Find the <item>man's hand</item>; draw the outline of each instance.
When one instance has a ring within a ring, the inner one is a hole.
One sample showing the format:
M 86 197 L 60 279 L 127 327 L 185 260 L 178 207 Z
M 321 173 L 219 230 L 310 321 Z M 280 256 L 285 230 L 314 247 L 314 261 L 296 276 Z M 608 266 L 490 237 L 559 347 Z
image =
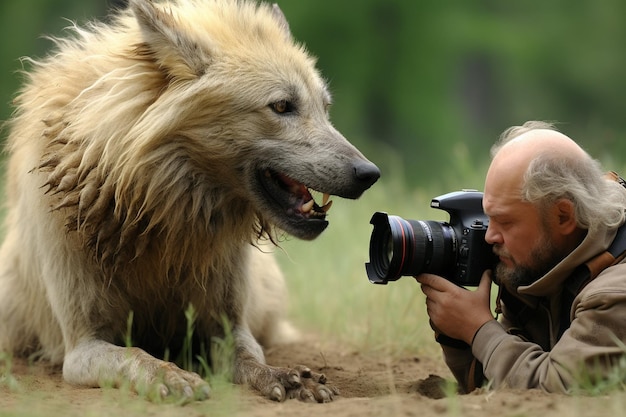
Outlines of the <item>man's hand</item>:
M 427 312 L 435 328 L 448 337 L 461 340 L 471 345 L 475 334 L 481 326 L 494 318 L 490 310 L 491 271 L 487 271 L 483 274 L 478 288 L 474 291 L 470 291 L 458 286 L 439 276 L 430 274 L 421 274 L 415 278 L 421 285 L 422 290 L 426 297 Z

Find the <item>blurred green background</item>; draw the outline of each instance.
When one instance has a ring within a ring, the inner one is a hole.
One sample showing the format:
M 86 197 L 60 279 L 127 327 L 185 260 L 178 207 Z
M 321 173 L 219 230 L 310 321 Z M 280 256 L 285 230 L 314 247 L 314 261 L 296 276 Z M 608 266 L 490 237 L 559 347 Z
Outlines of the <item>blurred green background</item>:
M 468 187 L 483 188 L 481 183 L 466 184 L 466 173 L 474 166 L 482 178 L 490 145 L 504 128 L 532 119 L 556 121 L 561 129 L 613 169 L 620 169 L 626 156 L 626 121 L 622 102 L 626 96 L 626 53 L 623 49 L 626 41 L 626 3 L 622 0 L 536 0 L 516 1 L 482 0 L 358 0 L 277 0 L 290 22 L 293 34 L 319 59 L 319 67 L 329 82 L 334 96 L 333 121 L 343 134 L 382 167 L 383 176 L 393 171 L 400 172 L 410 186 L 435 185 L 444 192 L 449 188 Z M 10 101 L 18 89 L 21 56 L 44 56 L 51 44 L 42 34 L 62 35 L 70 20 L 81 23 L 93 18 L 104 18 L 111 8 L 123 4 L 123 0 L 12 0 L 0 2 L 0 33 L 3 40 L 0 48 L 0 119 L 5 120 L 11 113 Z
M 393 352 L 438 352 L 425 315 L 422 293 L 412 279 L 403 279 L 384 288 L 368 283 L 363 264 L 367 261 L 371 213 L 384 210 L 408 218 L 446 220 L 447 214 L 428 208 L 431 197 L 462 188 L 482 189 L 490 146 L 505 128 L 533 119 L 558 122 L 558 127 L 603 162 L 606 168 L 621 171 L 626 167 L 626 117 L 622 116 L 626 82 L 623 72 L 626 67 L 626 3 L 622 0 L 512 0 L 276 0 L 289 20 L 293 34 L 318 58 L 319 67 L 329 82 L 335 103 L 330 112 L 335 126 L 381 168 L 384 177 L 358 201 L 336 201 L 329 216 L 331 226 L 315 243 L 286 239 L 276 251 L 292 294 L 290 314 L 300 327 L 311 328 L 365 350 Z M 80 24 L 94 18 L 106 18 L 112 7 L 122 7 L 123 0 L 3 0 L 0 4 L 0 120 L 11 116 L 11 101 L 19 87 L 20 56 L 45 57 L 52 43 L 41 35 L 62 36 L 72 20 Z

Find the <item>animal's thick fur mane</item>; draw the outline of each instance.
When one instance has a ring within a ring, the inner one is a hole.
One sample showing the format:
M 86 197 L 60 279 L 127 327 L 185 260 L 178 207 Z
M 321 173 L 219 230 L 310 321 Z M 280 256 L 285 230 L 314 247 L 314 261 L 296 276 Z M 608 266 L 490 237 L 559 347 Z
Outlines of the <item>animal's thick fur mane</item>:
M 104 269 L 112 273 L 147 254 L 173 277 L 204 275 L 209 268 L 218 268 L 214 242 L 225 248 L 224 238 L 236 245 L 252 242 L 260 235 L 273 236 L 274 232 L 262 213 L 256 211 L 239 189 L 241 185 L 227 180 L 243 173 L 239 162 L 246 147 L 232 147 L 231 142 L 247 132 L 229 131 L 222 122 L 211 129 L 211 119 L 227 120 L 250 103 L 232 101 L 232 93 L 223 89 L 221 75 L 247 70 L 232 66 L 253 50 L 259 59 L 276 45 L 294 56 L 290 59 L 313 63 L 301 46 L 295 44 L 276 21 L 269 6 L 230 0 L 214 0 L 215 7 L 203 7 L 199 13 L 200 1 L 182 0 L 171 6 L 158 6 L 156 14 L 140 8 L 117 13 L 110 24 L 92 23 L 82 28 L 74 25 L 74 38 L 55 39 L 56 52 L 46 59 L 33 62 L 25 88 L 16 99 L 17 109 L 13 123 L 20 125 L 40 123 L 41 159 L 33 169 L 33 174 L 42 176 L 42 186 L 46 188 L 52 211 L 64 221 L 68 231 L 92 252 L 94 260 Z M 264 92 L 243 83 L 240 87 L 251 100 L 260 99 Z M 228 51 L 221 49 L 224 44 L 238 47 Z M 19 146 L 18 140 L 8 145 Z

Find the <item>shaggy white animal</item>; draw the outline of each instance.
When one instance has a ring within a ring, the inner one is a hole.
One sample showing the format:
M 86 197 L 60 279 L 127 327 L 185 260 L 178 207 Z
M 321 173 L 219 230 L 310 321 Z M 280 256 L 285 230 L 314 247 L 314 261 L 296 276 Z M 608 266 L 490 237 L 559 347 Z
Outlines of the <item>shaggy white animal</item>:
M 235 343 L 234 382 L 247 383 L 275 401 L 294 397 L 327 401 L 334 397 L 324 378 L 303 367 L 289 369 L 266 366 L 259 341 L 268 344 L 287 338 L 292 331 L 284 319 L 284 284 L 274 259 L 255 248 L 258 237 L 274 238 L 277 229 L 304 239 L 313 239 L 326 228 L 327 194 L 356 199 L 377 180 L 380 171 L 329 124 L 330 95 L 310 56 L 293 39 L 279 8 L 237 0 L 182 0 L 172 3 L 131 0 L 128 9 L 117 14 L 110 24 L 98 23 L 76 29 L 74 38 L 55 39 L 57 50 L 45 59 L 34 63 L 17 98 L 8 141 L 6 238 L 0 250 L 0 349 L 19 355 L 33 355 L 63 365 L 63 377 L 70 383 L 93 386 L 130 381 L 134 387 L 152 387 L 160 396 L 208 397 L 208 383 L 195 374 L 157 358 L 169 352 L 171 357 L 181 350 L 186 328 L 184 311 L 191 304 L 197 313 L 193 345 L 210 347 L 213 337 L 224 337 L 224 318 L 231 324 Z M 132 311 L 132 349 L 124 346 L 128 317 Z M 313 201 L 311 188 L 325 194 L 323 203 Z

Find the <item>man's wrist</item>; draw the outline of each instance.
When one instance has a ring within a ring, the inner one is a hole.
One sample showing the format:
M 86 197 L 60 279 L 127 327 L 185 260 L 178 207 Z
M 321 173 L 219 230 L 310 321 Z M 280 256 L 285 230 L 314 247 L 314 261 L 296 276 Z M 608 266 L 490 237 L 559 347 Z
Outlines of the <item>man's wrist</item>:
M 495 321 L 495 318 L 491 318 L 491 319 L 486 321 L 481 325 L 479 327 L 474 333 L 472 337 L 470 345 L 473 345 L 475 339 L 480 330 L 484 328 L 485 325 L 492 321 Z

